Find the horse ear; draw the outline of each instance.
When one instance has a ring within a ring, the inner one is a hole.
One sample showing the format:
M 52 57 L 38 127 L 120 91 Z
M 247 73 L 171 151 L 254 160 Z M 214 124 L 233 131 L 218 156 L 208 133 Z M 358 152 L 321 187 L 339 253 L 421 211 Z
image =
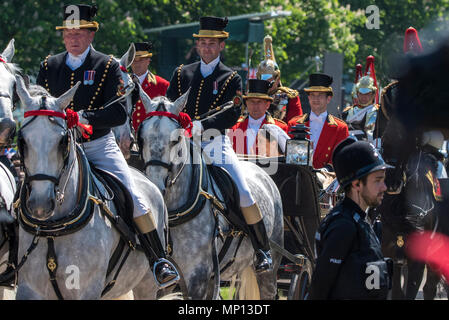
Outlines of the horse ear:
M 11 39 L 6 49 L 2 52 L 1 56 L 6 59 L 7 62 L 10 63 L 13 57 L 15 52 L 15 48 L 14 44 L 15 40 L 13 39 Z
M 123 67 L 129 68 L 133 62 L 135 58 L 136 50 L 135 51 L 135 46 L 132 42 L 127 52 L 121 57 L 120 61 L 120 65 L 125 66 Z
M 190 87 L 189 90 L 175 101 L 173 104 L 173 110 L 171 110 L 172 113 L 176 115 L 180 115 L 178 114 L 185 108 L 188 98 L 190 91 Z
M 22 104 L 25 108 L 32 105 L 32 100 L 33 100 L 29 93 L 22 77 L 18 73 L 16 76 L 16 92 L 20 99 Z
M 73 99 L 74 96 L 78 88 L 81 83 L 82 82 L 78 81 L 75 86 L 70 89 L 58 98 L 57 98 L 56 102 L 56 106 L 63 110 L 68 106 Z
M 140 94 L 140 97 L 144 106 L 146 113 L 149 113 L 155 111 L 155 108 L 152 107 L 152 101 L 151 99 L 142 88 L 139 82 L 138 85 L 139 90 Z

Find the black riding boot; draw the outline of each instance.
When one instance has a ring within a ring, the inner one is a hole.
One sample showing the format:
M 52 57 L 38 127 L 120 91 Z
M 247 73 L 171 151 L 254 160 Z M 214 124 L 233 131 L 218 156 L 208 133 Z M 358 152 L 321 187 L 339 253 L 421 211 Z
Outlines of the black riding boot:
M 249 235 L 250 239 L 255 251 L 256 259 L 255 266 L 255 270 L 258 274 L 258 272 L 268 271 L 272 269 L 272 259 L 270 250 L 269 241 L 266 230 L 263 220 L 261 220 L 254 224 L 248 224 L 249 230 Z
M 139 240 L 144 252 L 148 259 L 158 286 L 162 288 L 172 285 L 179 280 L 179 274 L 174 265 L 169 261 L 166 258 L 165 250 L 159 238 L 151 212 L 149 210 L 147 213 L 134 219 Z
M 159 286 L 162 288 L 169 286 L 173 284 L 179 280 L 179 276 L 178 272 L 175 267 L 171 262 L 166 259 L 165 251 L 161 243 L 160 239 L 156 230 L 143 234 L 138 235 L 140 242 L 149 261 L 151 267 L 153 271 L 154 276 Z

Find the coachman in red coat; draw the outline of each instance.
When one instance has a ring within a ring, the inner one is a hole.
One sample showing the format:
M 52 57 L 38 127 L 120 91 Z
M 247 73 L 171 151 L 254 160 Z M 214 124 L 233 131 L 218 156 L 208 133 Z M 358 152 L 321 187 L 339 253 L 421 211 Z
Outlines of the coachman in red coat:
M 335 147 L 343 140 L 348 137 L 349 133 L 347 124 L 342 120 L 334 116 L 327 113 L 327 106 L 331 100 L 333 95 L 331 84 L 333 79 L 329 76 L 324 74 L 311 74 L 309 77 L 311 87 L 304 89 L 308 94 L 311 110 L 311 114 L 306 114 L 295 117 L 288 122 L 289 132 L 292 126 L 299 124 L 304 124 L 310 128 L 311 136 L 307 137 L 314 142 L 313 163 L 313 168 L 318 169 L 332 164 L 332 154 Z
M 133 63 L 131 66 L 133 73 L 138 77 L 143 90 L 144 90 L 151 99 L 159 96 L 165 96 L 169 83 L 168 81 L 158 76 L 151 73 L 148 69 L 152 55 L 151 50 L 152 46 L 151 42 L 142 42 L 140 43 L 134 43 L 136 50 L 136 55 Z M 136 104 L 135 109 L 132 115 L 132 120 L 134 129 L 136 132 L 140 124 L 145 118 L 146 113 L 141 100 L 139 99 Z

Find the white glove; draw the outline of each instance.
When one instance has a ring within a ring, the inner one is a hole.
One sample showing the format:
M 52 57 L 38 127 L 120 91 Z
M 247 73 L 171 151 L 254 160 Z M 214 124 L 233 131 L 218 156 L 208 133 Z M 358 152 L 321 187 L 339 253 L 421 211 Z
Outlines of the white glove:
M 77 112 L 77 113 L 79 117 L 79 123 L 87 125 L 89 124 L 88 118 L 87 120 L 84 116 L 84 111 L 82 110 L 80 111 Z
M 277 142 L 283 153 L 285 153 L 286 142 L 290 139 L 286 132 L 276 125 L 274 124 L 264 124 L 261 128 L 267 130 L 270 134 Z
M 202 125 L 200 121 L 195 120 L 194 122 L 193 120 L 192 136 L 201 136 L 201 135 L 203 131 L 204 130 Z

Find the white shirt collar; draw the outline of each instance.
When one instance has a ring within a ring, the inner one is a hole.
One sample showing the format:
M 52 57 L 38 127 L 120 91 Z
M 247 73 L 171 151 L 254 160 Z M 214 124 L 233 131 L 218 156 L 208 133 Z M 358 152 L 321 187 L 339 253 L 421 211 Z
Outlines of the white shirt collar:
M 326 118 L 328 114 L 328 112 L 326 111 L 322 113 L 318 116 L 312 111 L 310 114 L 310 120 L 318 120 L 322 122 L 324 122 L 324 121 Z
M 249 114 L 248 116 L 248 118 L 249 122 L 247 122 L 251 125 L 258 125 L 260 126 L 262 122 L 263 122 L 266 117 L 266 115 L 262 116 L 261 118 L 257 119 L 252 118 Z
M 147 76 L 149 71 L 147 70 L 143 75 L 139 76 L 137 76 L 141 85 L 142 85 L 145 80 Z
M 220 60 L 220 56 L 219 55 L 216 59 L 207 64 L 201 59 L 201 63 L 200 68 L 202 74 L 204 78 L 212 74 L 216 66 L 219 64 Z
M 71 54 L 72 53 L 68 53 L 66 60 L 66 64 L 73 70 L 75 70 L 81 66 L 84 62 L 91 48 L 90 44 L 87 49 L 80 55 L 76 56 Z

